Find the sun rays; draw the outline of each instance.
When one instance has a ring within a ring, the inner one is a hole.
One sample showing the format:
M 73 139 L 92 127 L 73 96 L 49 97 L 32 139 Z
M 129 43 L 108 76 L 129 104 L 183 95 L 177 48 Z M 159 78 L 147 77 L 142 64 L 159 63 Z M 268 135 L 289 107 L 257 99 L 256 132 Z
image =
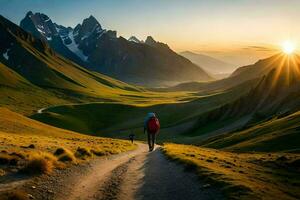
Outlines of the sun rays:
M 269 67 L 274 67 L 275 73 L 275 74 L 272 81 L 272 87 L 275 87 L 279 85 L 277 84 L 283 84 L 287 86 L 292 85 L 290 84 L 294 81 L 300 81 L 300 71 L 299 66 L 300 68 L 299 61 L 299 57 L 295 54 L 286 54 L 281 53 L 279 57 L 280 62 L 272 62 Z
M 269 83 L 270 90 L 275 88 L 284 87 L 288 87 L 292 85 L 296 82 L 300 82 L 300 58 L 296 53 L 288 54 L 287 54 L 283 52 L 279 52 L 279 53 L 272 57 L 266 60 L 263 60 L 261 66 L 262 64 L 262 72 L 267 75 L 267 79 L 270 84 Z M 268 93 L 268 91 L 265 92 Z

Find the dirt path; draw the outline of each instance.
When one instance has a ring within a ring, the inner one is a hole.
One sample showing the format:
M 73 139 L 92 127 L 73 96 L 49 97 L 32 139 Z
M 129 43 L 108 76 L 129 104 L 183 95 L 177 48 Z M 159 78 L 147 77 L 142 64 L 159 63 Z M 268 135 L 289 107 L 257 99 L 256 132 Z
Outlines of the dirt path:
M 168 199 L 173 200 L 190 199 L 188 200 L 199 199 L 203 200 L 210 199 L 223 199 L 219 191 L 213 188 L 202 187 L 206 184 L 200 181 L 195 174 L 185 171 L 183 167 L 166 159 L 158 147 L 154 151 L 149 153 L 146 145 L 140 144 L 138 149 L 134 151 L 111 157 L 107 159 L 99 159 L 83 166 L 77 166 L 72 169 L 68 169 L 49 177 L 44 177 L 39 180 L 31 191 L 35 199 L 81 200 L 128 200 L 135 199 L 139 200 Z

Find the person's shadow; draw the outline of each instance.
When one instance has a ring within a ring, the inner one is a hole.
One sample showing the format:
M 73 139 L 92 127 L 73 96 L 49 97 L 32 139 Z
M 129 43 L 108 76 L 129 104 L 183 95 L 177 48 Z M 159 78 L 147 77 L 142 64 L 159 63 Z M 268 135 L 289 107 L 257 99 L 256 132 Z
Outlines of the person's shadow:
M 154 150 L 147 155 L 146 161 L 141 170 L 143 170 L 145 175 L 141 181 L 143 184 L 137 192 L 134 199 L 153 200 L 177 200 L 210 199 L 215 199 L 209 197 L 201 188 L 201 184 L 198 177 L 194 173 L 186 172 L 184 167 L 166 159 L 162 152 L 160 151 L 160 147 L 156 147 Z

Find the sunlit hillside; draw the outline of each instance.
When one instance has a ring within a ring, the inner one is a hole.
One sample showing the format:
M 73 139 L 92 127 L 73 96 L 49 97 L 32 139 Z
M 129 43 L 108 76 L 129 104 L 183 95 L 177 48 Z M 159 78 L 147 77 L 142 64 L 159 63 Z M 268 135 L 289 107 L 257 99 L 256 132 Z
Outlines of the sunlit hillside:
M 285 116 L 279 116 L 261 123 L 248 127 L 238 131 L 219 136 L 213 137 L 203 142 L 204 146 L 212 148 L 219 148 L 228 150 L 245 151 L 275 151 L 296 152 L 300 152 L 299 145 L 299 121 L 300 119 L 299 112 L 298 112 Z
M 13 174 L 10 165 L 6 165 L 13 161 L 13 158 L 16 162 L 13 164 L 14 168 L 22 168 L 28 162 L 36 157 L 51 158 L 55 165 L 59 167 L 74 163 L 77 163 L 93 157 L 115 154 L 134 149 L 136 146 L 126 141 L 117 140 L 106 138 L 93 137 L 53 127 L 30 119 L 4 108 L 0 108 L 1 115 L 0 116 L 0 141 L 1 145 L 0 150 L 0 159 L 1 165 L 0 169 L 9 176 Z M 55 152 L 60 151 L 57 149 L 62 149 L 60 155 L 55 155 Z M 80 155 L 82 149 L 86 151 L 84 155 Z M 0 180 L 5 179 L 6 175 L 1 175 Z
M 188 170 L 198 173 L 201 178 L 206 180 L 210 184 L 217 186 L 221 186 L 223 191 L 228 199 L 277 199 L 278 197 L 283 200 L 296 199 L 300 197 L 299 188 L 299 175 L 298 171 L 300 158 L 299 154 L 277 153 L 237 153 L 204 148 L 188 145 L 184 145 L 166 144 L 164 147 L 165 154 L 170 158 L 184 164 Z

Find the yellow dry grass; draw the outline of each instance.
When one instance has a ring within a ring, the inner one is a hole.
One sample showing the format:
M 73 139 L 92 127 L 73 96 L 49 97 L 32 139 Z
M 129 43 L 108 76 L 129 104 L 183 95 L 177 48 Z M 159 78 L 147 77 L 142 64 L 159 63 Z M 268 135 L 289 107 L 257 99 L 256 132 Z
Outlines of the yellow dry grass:
M 55 157 L 51 154 L 47 153 L 49 155 L 45 155 L 44 151 L 43 154 L 38 154 L 30 155 L 29 161 L 26 164 L 22 169 L 22 171 L 28 174 L 50 174 L 52 171 L 54 167 L 54 166 L 57 162 L 57 158 Z
M 54 156 L 54 152 L 59 148 L 62 148 L 66 150 L 63 155 L 71 156 L 71 162 L 82 162 L 84 159 L 77 159 L 73 156 L 78 148 L 83 148 L 91 151 L 104 152 L 100 155 L 108 155 L 116 153 L 119 153 L 135 149 L 136 145 L 132 144 L 128 141 L 97 137 L 82 135 L 78 133 L 57 128 L 44 124 L 28 118 L 4 108 L 0 108 L 0 149 L 1 155 L 8 155 L 13 153 L 21 155 L 28 161 L 40 157 L 53 161 L 54 166 L 61 166 L 54 163 L 58 162 L 62 155 Z
M 205 148 L 202 148 L 190 145 L 164 144 L 164 152 L 169 158 L 177 160 L 191 167 L 195 168 L 201 177 L 205 178 L 222 187 L 225 194 L 229 197 L 235 199 L 279 199 L 300 199 L 300 188 L 299 161 L 300 157 L 299 154 L 277 153 L 240 153 L 228 152 Z

